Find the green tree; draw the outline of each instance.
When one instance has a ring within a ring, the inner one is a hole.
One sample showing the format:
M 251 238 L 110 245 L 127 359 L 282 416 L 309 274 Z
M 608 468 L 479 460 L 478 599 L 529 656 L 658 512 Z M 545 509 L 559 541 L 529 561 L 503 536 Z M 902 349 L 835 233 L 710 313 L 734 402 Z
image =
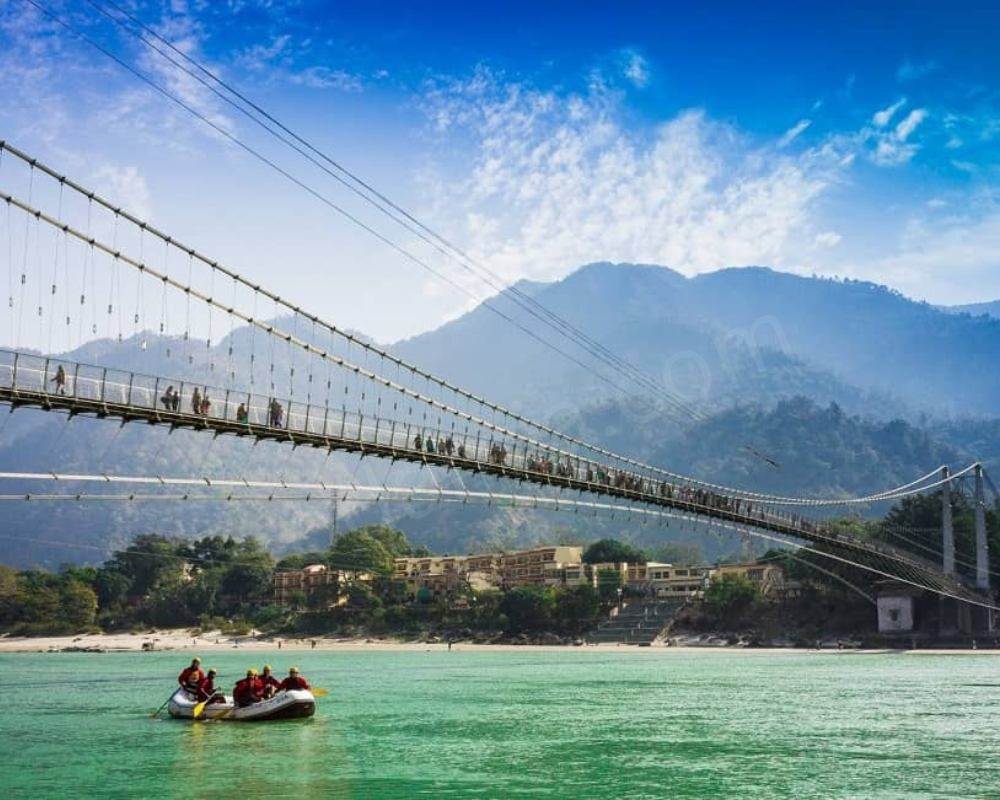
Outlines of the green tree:
M 731 627 L 739 624 L 748 612 L 760 598 L 759 588 L 743 574 L 727 574 L 712 581 L 706 590 L 704 600 L 706 609 L 720 624 Z
M 555 592 L 550 588 L 525 586 L 510 589 L 504 596 L 499 605 L 499 611 L 508 619 L 508 631 L 516 633 L 551 629 L 555 607 Z
M 16 570 L 4 565 L 0 565 L 0 627 L 4 627 L 14 621 L 17 609 L 18 577 Z
M 597 592 L 592 586 L 586 584 L 578 586 L 565 588 L 557 591 L 555 616 L 559 627 L 562 631 L 569 633 L 579 633 L 590 628 L 596 619 L 600 611 L 600 600 Z
M 232 560 L 225 566 L 220 585 L 220 593 L 226 596 L 230 603 L 241 604 L 262 604 L 269 598 L 273 581 L 274 561 L 272 557 L 255 538 L 249 537 L 240 542 L 233 552 Z
M 105 569 L 117 571 L 128 578 L 130 594 L 134 597 L 143 597 L 155 588 L 178 582 L 183 575 L 184 559 L 177 551 L 175 544 L 165 537 L 154 534 L 145 534 L 137 537 L 129 547 L 115 552 L 111 560 L 105 564 Z
M 362 526 L 354 530 L 355 533 L 366 534 L 382 544 L 393 558 L 411 555 L 412 549 L 406 535 L 401 531 L 384 524 Z
M 597 595 L 603 604 L 607 605 L 618 600 L 619 595 L 618 593 L 622 586 L 622 575 L 617 569 L 601 569 L 597 571 Z
M 63 580 L 59 595 L 59 614 L 61 623 L 68 629 L 74 632 L 90 627 L 94 624 L 98 608 L 98 601 L 97 594 L 91 586 L 76 579 Z
M 339 535 L 331 547 L 328 556 L 328 565 L 335 569 L 366 571 L 382 574 L 390 574 L 393 568 L 393 553 L 382 540 L 362 528 Z
M 609 538 L 596 541 L 586 548 L 583 555 L 583 562 L 588 564 L 603 563 L 645 563 L 647 558 L 645 553 L 629 544 Z

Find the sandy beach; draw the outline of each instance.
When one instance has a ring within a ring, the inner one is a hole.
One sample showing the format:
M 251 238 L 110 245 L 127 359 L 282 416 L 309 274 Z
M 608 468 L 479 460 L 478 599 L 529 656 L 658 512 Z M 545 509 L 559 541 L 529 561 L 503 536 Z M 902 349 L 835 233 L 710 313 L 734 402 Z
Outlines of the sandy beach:
M 231 636 L 216 632 L 193 635 L 188 629 L 166 629 L 134 633 L 108 633 L 67 636 L 15 637 L 0 636 L 0 653 L 118 652 L 171 651 L 205 652 L 238 650 L 267 651 L 289 650 L 354 651 L 363 650 L 408 651 L 414 652 L 449 650 L 446 642 L 407 642 L 390 639 L 313 637 Z M 821 649 L 769 648 L 754 648 L 713 644 L 655 644 L 651 648 L 612 644 L 591 644 L 577 647 L 562 645 L 481 644 L 457 642 L 452 645 L 452 651 L 564 651 L 568 649 L 584 652 L 606 652 L 610 650 L 641 653 L 651 651 L 666 654 L 680 654 L 710 650 L 732 654 L 759 655 L 794 652 L 805 653 L 824 653 L 837 652 L 835 647 L 828 646 Z M 1000 655 L 1000 649 L 857 649 L 849 648 L 839 652 L 846 654 L 895 653 L 902 654 Z

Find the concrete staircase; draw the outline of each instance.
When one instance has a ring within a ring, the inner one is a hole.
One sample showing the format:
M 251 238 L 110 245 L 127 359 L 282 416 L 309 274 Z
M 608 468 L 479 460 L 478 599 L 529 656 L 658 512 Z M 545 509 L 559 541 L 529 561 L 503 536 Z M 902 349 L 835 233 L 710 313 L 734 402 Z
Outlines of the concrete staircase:
M 602 623 L 586 637 L 590 643 L 651 644 L 667 626 L 683 605 L 684 600 L 635 600 L 630 602 L 615 616 Z

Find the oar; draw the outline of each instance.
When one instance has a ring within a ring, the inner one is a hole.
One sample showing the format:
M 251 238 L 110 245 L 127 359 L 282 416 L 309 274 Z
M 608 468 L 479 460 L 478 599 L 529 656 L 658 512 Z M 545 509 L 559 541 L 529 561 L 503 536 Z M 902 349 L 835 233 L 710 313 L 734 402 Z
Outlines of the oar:
M 203 712 L 208 701 L 208 699 L 204 700 L 195 705 L 193 712 L 193 719 L 198 720 L 201 716 Z
M 157 710 L 150 715 L 150 718 L 156 718 L 160 712 L 165 708 L 172 698 L 173 693 Z
M 310 689 L 314 697 L 323 697 L 328 695 L 329 693 L 327 689 L 319 688 Z

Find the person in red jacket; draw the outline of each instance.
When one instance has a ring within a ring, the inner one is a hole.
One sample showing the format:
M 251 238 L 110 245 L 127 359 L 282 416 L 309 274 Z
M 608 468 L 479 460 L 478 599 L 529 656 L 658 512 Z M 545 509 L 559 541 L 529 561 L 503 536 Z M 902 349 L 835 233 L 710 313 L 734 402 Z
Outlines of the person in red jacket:
M 234 701 L 237 707 L 242 707 L 258 702 L 263 699 L 263 692 L 262 685 L 255 669 L 248 669 L 245 678 L 237 682 L 234 688 L 233 695 Z
M 264 664 L 260 677 L 264 698 L 271 698 L 278 690 L 280 686 L 280 682 L 276 679 L 272 673 L 272 667 L 268 664 Z
M 297 667 L 292 667 L 289 671 L 289 676 L 282 681 L 278 687 L 280 691 L 297 690 L 308 690 L 311 688 L 307 681 L 300 675 Z
M 192 661 L 189 667 L 185 668 L 179 675 L 178 680 L 180 686 L 193 695 L 197 696 L 199 687 L 205 676 L 200 667 L 201 661 L 196 657 Z
M 200 683 L 198 687 L 198 700 L 210 704 L 224 702 L 225 698 L 221 693 L 217 693 L 214 684 L 214 680 L 217 674 L 216 669 L 209 669 L 205 677 Z

